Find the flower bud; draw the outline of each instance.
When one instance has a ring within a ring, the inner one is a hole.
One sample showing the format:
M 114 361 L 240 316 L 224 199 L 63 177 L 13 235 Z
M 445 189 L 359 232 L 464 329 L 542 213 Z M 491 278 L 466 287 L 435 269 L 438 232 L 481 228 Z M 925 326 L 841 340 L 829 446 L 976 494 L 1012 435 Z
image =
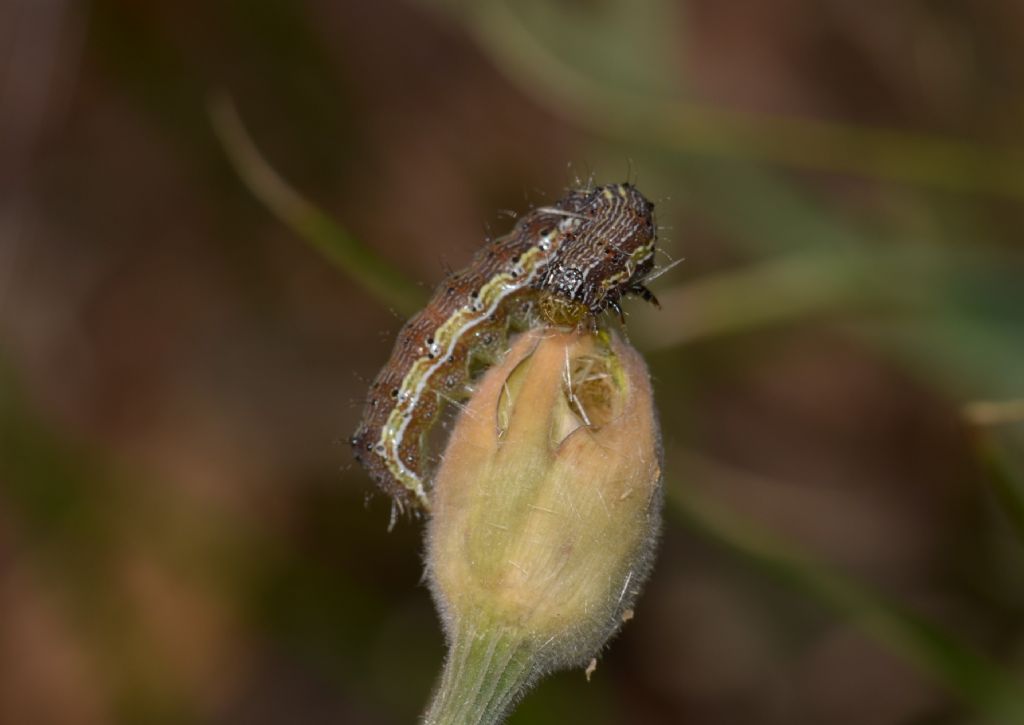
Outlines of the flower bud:
M 517 650 L 516 659 L 529 662 L 528 681 L 557 668 L 586 665 L 626 618 L 649 569 L 660 521 L 661 492 L 660 443 L 647 370 L 638 352 L 613 334 L 535 330 L 519 337 L 503 362 L 488 371 L 457 420 L 435 482 L 428 533 L 428 573 L 454 656 L 461 636 L 485 638 L 494 633 Z

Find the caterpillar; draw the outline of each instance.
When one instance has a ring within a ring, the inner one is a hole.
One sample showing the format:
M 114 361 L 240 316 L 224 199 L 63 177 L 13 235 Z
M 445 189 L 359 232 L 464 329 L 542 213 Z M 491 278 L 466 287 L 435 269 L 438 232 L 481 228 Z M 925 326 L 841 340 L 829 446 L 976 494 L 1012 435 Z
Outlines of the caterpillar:
M 446 403 L 467 398 L 473 375 L 492 364 L 504 352 L 509 333 L 541 325 L 572 327 L 585 322 L 596 327 L 598 316 L 609 308 L 623 318 L 619 300 L 630 293 L 657 302 L 642 282 L 654 267 L 656 232 L 653 216 L 654 205 L 629 183 L 573 191 L 553 205 L 537 208 L 522 216 L 507 235 L 489 242 L 475 254 L 469 265 L 444 279 L 424 309 L 408 320 L 399 333 L 390 358 L 371 385 L 359 427 L 350 439 L 355 459 L 362 464 L 379 487 L 391 496 L 398 510 L 430 510 L 426 480 L 427 435 Z

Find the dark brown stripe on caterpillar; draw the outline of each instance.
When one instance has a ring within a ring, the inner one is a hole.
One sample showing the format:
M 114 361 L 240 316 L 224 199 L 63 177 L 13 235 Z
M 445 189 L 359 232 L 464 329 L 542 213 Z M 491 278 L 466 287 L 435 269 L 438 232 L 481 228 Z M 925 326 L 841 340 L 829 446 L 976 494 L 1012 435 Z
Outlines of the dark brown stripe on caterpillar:
M 401 330 L 389 360 L 372 384 L 359 428 L 350 440 L 356 457 L 380 487 L 392 496 L 398 508 L 430 508 L 425 476 L 427 434 L 446 402 L 467 397 L 471 371 L 491 364 L 505 349 L 509 331 L 544 324 L 569 327 L 591 320 L 608 308 L 618 311 L 620 297 L 632 293 L 649 295 L 641 282 L 652 269 L 656 238 L 652 204 L 628 183 L 572 192 L 554 205 L 535 209 L 521 218 L 510 233 L 485 245 L 473 258 L 469 266 L 446 277 L 425 308 L 410 319 Z

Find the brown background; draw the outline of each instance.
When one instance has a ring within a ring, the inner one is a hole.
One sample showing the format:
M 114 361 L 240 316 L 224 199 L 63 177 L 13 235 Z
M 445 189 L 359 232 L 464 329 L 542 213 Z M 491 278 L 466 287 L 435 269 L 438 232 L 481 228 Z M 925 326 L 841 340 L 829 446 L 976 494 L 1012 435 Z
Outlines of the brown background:
M 524 2 L 505 18 L 495 4 L 255 0 L 217 3 L 7 0 L 0 11 L 0 721 L 13 723 L 411 723 L 426 700 L 444 650 L 420 569 L 419 526 L 404 522 L 387 534 L 388 508 L 341 443 L 355 426 L 363 394 L 403 320 L 271 215 L 239 181 L 209 123 L 210 96 L 227 92 L 266 158 L 300 191 L 425 290 L 511 221 L 503 214 L 554 198 L 578 176 L 636 183 L 657 202 L 666 264 L 685 260 L 651 285 L 666 304 L 661 313 L 630 301 L 633 341 L 648 353 L 664 426 L 670 506 L 657 568 L 632 621 L 607 652 L 589 685 L 578 671 L 547 680 L 512 719 L 519 723 L 981 723 L 989 697 L 966 670 L 943 675 L 941 663 L 872 621 L 877 596 L 898 602 L 1021 682 L 1024 660 L 1021 414 L 995 426 L 965 419 L 965 403 L 1024 397 L 1024 265 L 1021 260 L 1024 12 L 1016 2 L 686 2 L 682 3 Z M 710 498 L 738 520 L 722 531 L 700 525 L 674 496 L 689 490 Z M 743 533 L 763 530 L 822 565 L 811 572 L 758 541 L 744 547 Z M 873 596 L 835 599 L 814 572 L 852 577 Z

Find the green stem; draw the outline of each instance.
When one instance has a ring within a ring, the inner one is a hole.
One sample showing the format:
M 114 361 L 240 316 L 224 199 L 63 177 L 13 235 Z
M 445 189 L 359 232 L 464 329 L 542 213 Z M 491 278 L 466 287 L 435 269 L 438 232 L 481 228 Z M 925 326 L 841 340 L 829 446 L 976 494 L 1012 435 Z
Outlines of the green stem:
M 539 676 L 537 649 L 504 626 L 473 622 L 462 626 L 453 635 L 440 681 L 424 719 L 425 725 L 490 725 L 502 722 L 512 706 L 533 684 Z
M 411 315 L 424 305 L 423 295 L 391 266 L 353 237 L 329 216 L 303 197 L 283 179 L 263 157 L 250 137 L 230 100 L 225 97 L 213 97 L 210 103 L 210 116 L 213 127 L 233 167 L 249 190 L 276 216 L 309 243 L 329 261 L 348 274 L 380 301 L 391 306 L 403 316 Z

